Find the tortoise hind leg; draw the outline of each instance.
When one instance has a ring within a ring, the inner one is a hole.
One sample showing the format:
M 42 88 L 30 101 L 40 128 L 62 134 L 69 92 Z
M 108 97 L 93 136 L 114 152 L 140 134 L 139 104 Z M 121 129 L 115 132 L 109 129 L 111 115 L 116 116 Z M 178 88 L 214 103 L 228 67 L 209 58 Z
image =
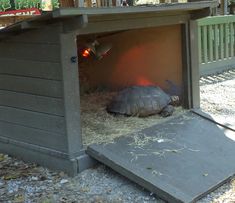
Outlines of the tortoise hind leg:
M 163 109 L 160 113 L 161 116 L 163 117 L 167 117 L 172 115 L 174 111 L 174 107 L 172 105 L 168 105 L 164 108 Z

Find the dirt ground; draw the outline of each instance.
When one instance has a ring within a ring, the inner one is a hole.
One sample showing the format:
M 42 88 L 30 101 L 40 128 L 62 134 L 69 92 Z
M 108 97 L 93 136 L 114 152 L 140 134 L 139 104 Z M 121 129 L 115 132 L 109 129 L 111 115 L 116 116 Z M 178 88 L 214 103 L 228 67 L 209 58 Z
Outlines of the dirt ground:
M 58 173 L 33 164 L 27 164 L 21 161 L 8 156 L 0 153 L 0 203 L 52 203 L 56 202 L 70 203 L 74 202 L 89 203 L 93 202 L 99 203 L 103 202 L 124 203 L 165 203 L 151 193 L 138 186 L 105 166 L 99 165 L 95 168 L 89 169 L 81 173 L 76 178 L 71 178 L 62 172 Z M 228 123 L 235 121 L 235 69 L 221 74 L 202 78 L 200 82 L 201 88 L 201 108 L 205 111 L 225 119 Z M 235 202 L 235 181 L 231 180 L 230 182 L 222 186 L 199 201 L 197 203 L 230 203 Z

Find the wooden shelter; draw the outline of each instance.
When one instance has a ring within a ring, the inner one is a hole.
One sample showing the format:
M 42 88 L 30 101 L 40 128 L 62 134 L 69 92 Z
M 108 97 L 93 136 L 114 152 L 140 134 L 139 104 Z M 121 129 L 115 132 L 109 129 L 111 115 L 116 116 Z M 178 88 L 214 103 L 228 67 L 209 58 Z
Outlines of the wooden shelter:
M 182 74 L 183 108 L 190 108 L 199 107 L 199 72 L 198 59 L 197 36 L 194 32 L 194 19 L 210 15 L 211 9 L 217 6 L 217 1 L 200 1 L 180 4 L 166 4 L 155 6 L 102 8 L 64 8 L 19 22 L 0 30 L 0 147 L 1 151 L 21 158 L 28 161 L 32 161 L 47 167 L 65 171 L 71 175 L 75 175 L 95 163 L 85 152 L 81 138 L 79 84 L 78 72 L 77 49 L 76 39 L 84 35 L 159 27 L 177 25 L 181 36 L 180 44 L 182 68 Z

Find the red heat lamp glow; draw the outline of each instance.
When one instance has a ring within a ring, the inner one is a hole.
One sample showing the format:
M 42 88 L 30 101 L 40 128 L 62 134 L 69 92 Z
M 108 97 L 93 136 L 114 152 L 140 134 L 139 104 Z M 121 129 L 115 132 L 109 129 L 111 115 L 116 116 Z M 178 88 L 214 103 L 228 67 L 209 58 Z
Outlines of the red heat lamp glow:
M 87 58 L 91 56 L 95 59 L 99 60 L 103 58 L 104 56 L 108 54 L 108 53 L 112 47 L 112 45 L 110 44 L 106 44 L 108 43 L 101 44 L 96 40 L 94 41 L 86 44 L 86 45 L 82 51 L 81 52 L 81 56 L 85 58 Z
M 149 86 L 154 85 L 154 83 L 143 77 L 139 77 L 137 80 L 137 85 L 144 86 Z
M 84 58 L 88 58 L 90 55 L 91 49 L 89 48 L 87 48 L 82 51 L 82 55 Z

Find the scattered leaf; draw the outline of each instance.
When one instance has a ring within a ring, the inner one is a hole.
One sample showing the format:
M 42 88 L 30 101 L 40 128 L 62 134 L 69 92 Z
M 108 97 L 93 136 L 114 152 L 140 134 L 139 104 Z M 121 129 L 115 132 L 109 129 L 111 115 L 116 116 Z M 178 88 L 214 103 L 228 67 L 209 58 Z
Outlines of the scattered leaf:
M 44 201 L 43 199 L 41 203 L 52 203 L 54 202 L 50 199 L 44 199 Z
M 7 174 L 4 176 L 3 177 L 4 180 L 10 180 L 19 178 L 21 175 L 20 173 L 12 173 L 14 172 Z
M 84 187 L 79 190 L 82 192 L 89 192 L 91 190 L 87 187 Z
M 16 195 L 18 196 L 14 198 L 13 203 L 21 203 L 25 202 L 25 200 L 24 195 L 20 194 L 21 195 Z
M 4 154 L 0 154 L 0 162 L 5 160 L 5 155 Z
M 65 175 L 65 173 L 64 172 L 60 172 L 59 175 L 60 177 L 64 177 Z

